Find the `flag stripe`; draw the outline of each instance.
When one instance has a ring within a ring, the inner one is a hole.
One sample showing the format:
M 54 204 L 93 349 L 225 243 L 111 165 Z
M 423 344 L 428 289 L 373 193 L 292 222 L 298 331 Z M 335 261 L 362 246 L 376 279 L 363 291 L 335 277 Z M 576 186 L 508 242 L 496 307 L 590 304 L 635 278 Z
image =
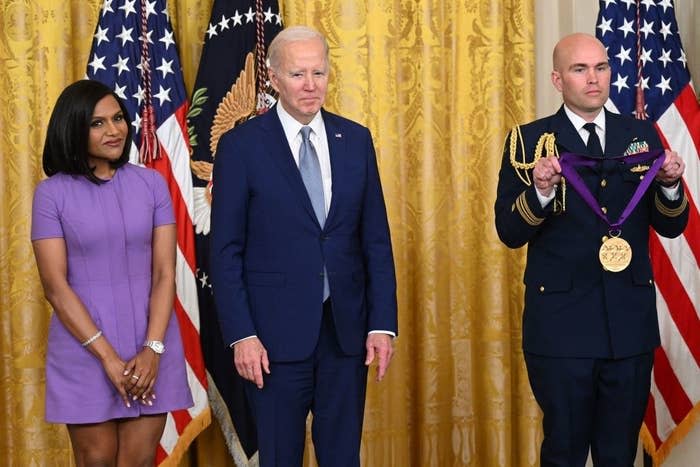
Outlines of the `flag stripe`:
M 688 131 L 688 135 L 694 143 L 695 149 L 695 155 L 700 154 L 700 104 L 697 99 L 690 81 L 679 95 L 675 102 L 675 105 Z M 683 129 L 683 124 L 678 126 Z
M 684 121 L 683 115 L 678 110 L 675 106 L 671 106 L 657 121 L 657 128 L 669 143 L 669 147 L 682 155 L 686 166 L 686 172 L 684 176 L 686 187 L 694 200 L 700 200 L 700 196 L 698 184 L 696 178 L 692 175 L 700 173 L 700 162 L 698 159 L 698 152 L 688 127 L 678 123 Z
M 658 387 L 658 382 L 662 381 L 656 371 L 654 369 L 654 377 L 652 380 L 651 394 L 654 400 L 654 406 L 653 406 L 656 419 L 656 430 L 654 433 L 654 437 L 659 440 L 663 439 L 665 440 L 675 429 L 677 425 L 673 420 L 663 397 Z M 663 350 L 661 347 L 656 353 Z
M 192 392 L 194 403 L 193 407 L 189 408 L 190 415 L 194 418 L 200 413 L 202 409 L 207 407 L 209 402 L 207 394 L 208 384 L 205 373 L 205 381 L 203 384 L 197 374 L 188 361 L 187 364 L 187 375 L 190 386 L 193 387 L 197 386 L 197 390 Z
M 645 418 L 648 430 L 653 439 L 655 444 L 660 444 L 660 440 L 656 434 L 657 430 L 656 418 L 655 401 L 653 394 L 650 394 Z
M 694 201 L 690 195 L 686 194 L 689 205 L 689 215 L 688 224 L 684 232 L 683 237 L 689 254 L 693 256 L 694 260 L 694 266 L 697 267 L 700 263 L 700 243 L 692 239 L 700 239 L 700 214 Z M 688 255 L 685 255 L 678 260 L 689 261 Z M 669 251 L 673 249 L 670 245 L 665 249 Z M 690 242 L 686 240 L 690 238 Z
M 179 174 L 190 173 L 189 160 L 190 162 L 190 151 L 188 141 L 186 119 L 189 105 L 186 100 L 182 105 L 175 109 L 173 114 L 158 127 L 158 137 L 162 144 L 168 148 L 168 160 L 171 166 L 171 171 L 175 174 Z M 191 180 L 191 177 L 177 177 L 179 190 L 182 194 L 182 199 L 187 209 L 187 214 L 189 218 L 193 218 L 194 214 L 193 199 L 193 185 L 186 185 L 187 179 Z
M 158 445 L 156 453 L 156 465 L 160 465 L 168 456 L 169 454 L 164 449 L 161 440 L 161 444 Z M 164 433 L 168 433 L 172 431 L 174 429 L 170 427 L 169 427 L 166 422 L 166 425 Z
M 186 208 L 186 203 L 184 202 L 178 181 L 173 174 L 172 168 L 168 157 L 164 157 L 154 160 L 150 166 L 156 170 L 163 176 L 167 183 L 173 202 L 173 207 L 177 224 L 177 239 L 178 247 L 183 253 L 184 258 L 187 262 L 193 271 L 195 268 L 194 236 L 192 223 Z M 162 149 L 168 151 L 167 146 Z
M 662 298 L 658 300 L 659 314 L 659 326 L 662 334 L 666 336 L 672 336 L 664 350 L 667 355 L 686 355 L 690 353 L 686 343 L 679 333 L 678 328 L 670 316 L 666 302 Z M 700 397 L 699 388 L 700 381 L 695 377 L 700 370 L 697 363 L 694 359 L 669 359 L 672 369 L 687 396 L 692 400 L 696 400 Z
M 199 344 L 199 334 L 196 328 L 192 325 L 191 321 L 187 318 L 187 314 L 180 303 L 179 299 L 175 299 L 175 309 L 178 316 L 178 322 L 180 326 L 180 332 L 182 337 L 183 343 L 189 344 L 192 347 Z M 188 359 L 189 364 L 197 379 L 205 389 L 207 385 L 206 378 L 206 373 L 200 351 L 200 359 Z
M 668 310 L 678 329 L 679 333 L 686 343 L 696 361 L 700 361 L 700 320 L 696 314 L 692 303 L 665 251 L 656 235 L 650 235 L 650 252 L 655 276 L 663 279 L 657 282 L 657 287 L 668 305 Z
M 166 424 L 162 438 L 160 444 L 166 456 L 170 454 L 173 450 L 177 443 L 178 433 L 174 418 L 172 412 L 167 414 L 166 420 Z
M 199 329 L 199 313 L 195 313 L 198 309 L 196 283 L 196 278 L 193 271 L 185 260 L 182 252 L 178 247 L 177 251 L 176 268 L 176 295 L 190 322 L 195 329 Z
M 173 419 L 175 423 L 177 432 L 179 433 L 183 432 L 192 419 L 187 409 L 182 409 L 184 410 L 179 410 L 172 412 Z
M 674 239 L 668 239 L 657 236 L 657 239 L 663 247 L 667 254 L 669 259 L 674 266 L 675 270 L 688 298 L 692 304 L 692 308 L 691 312 L 700 309 L 700 283 L 697 276 L 698 262 L 695 257 L 688 241 L 691 237 L 684 235 Z M 665 304 L 659 300 L 657 306 L 663 308 Z M 661 283 L 662 287 L 664 283 L 663 277 Z
M 662 381 L 665 383 L 657 387 L 662 395 L 664 400 L 675 423 L 679 424 L 685 416 L 692 408 L 692 404 L 685 393 L 672 368 L 665 351 L 661 349 L 655 353 L 654 369 L 654 373 L 656 381 Z

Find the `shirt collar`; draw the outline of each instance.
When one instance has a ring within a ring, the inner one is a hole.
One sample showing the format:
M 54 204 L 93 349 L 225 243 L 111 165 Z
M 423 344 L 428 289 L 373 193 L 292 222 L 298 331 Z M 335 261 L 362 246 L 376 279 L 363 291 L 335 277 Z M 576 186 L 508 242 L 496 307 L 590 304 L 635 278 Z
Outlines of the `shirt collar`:
M 320 111 L 316 113 L 316 114 L 308 125 L 304 125 L 299 122 L 286 111 L 280 101 L 278 101 L 275 107 L 287 139 L 290 142 L 294 141 L 303 126 L 310 126 L 317 137 L 321 137 L 323 128 L 324 128 L 322 116 Z
M 587 123 L 584 119 L 575 113 L 564 103 L 564 109 L 567 116 L 578 132 L 582 130 L 584 125 Z M 596 116 L 592 122 L 596 124 L 597 128 L 601 129 L 604 134 L 605 132 L 605 113 L 604 109 L 601 109 L 597 116 Z

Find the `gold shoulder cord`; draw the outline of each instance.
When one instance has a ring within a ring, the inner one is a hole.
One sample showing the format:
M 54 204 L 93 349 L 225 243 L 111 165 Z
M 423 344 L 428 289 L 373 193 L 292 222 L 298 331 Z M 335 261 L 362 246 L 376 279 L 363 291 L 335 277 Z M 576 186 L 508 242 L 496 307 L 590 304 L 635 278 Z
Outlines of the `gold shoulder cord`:
M 538 140 L 535 148 L 533 160 L 531 162 L 527 162 L 523 139 L 519 125 L 516 125 L 511 131 L 509 136 L 510 140 L 509 150 L 510 154 L 510 163 L 523 183 L 528 186 L 532 185 L 529 171 L 533 169 L 539 159 L 553 155 L 559 159 L 559 156 L 554 133 L 543 133 Z M 562 177 L 561 186 L 561 190 L 562 196 L 560 205 L 555 204 L 555 213 L 564 212 L 566 204 L 566 183 Z M 516 160 L 518 142 L 522 156 L 522 161 Z M 557 199 L 554 203 L 558 203 Z
M 526 157 L 524 143 L 519 125 L 516 125 L 511 131 L 509 136 L 510 140 L 509 153 L 510 151 L 510 162 L 513 168 L 515 169 L 518 176 L 527 186 L 531 186 L 532 182 L 531 183 L 529 172 L 527 172 L 535 167 L 538 158 L 536 155 L 533 161 L 529 163 L 526 161 Z M 520 143 L 520 149 L 522 156 L 522 162 L 516 160 L 517 150 L 517 144 Z M 524 170 L 524 174 L 520 172 Z

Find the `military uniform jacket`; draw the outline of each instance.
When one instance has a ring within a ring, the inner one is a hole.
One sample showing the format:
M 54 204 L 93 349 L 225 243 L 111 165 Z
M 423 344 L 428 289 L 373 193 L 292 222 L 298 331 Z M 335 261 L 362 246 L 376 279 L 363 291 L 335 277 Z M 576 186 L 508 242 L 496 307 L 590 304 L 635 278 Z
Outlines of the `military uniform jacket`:
M 676 237 L 682 233 L 688 221 L 688 204 L 681 185 L 679 200 L 670 201 L 657 183 L 653 182 L 619 233 L 632 247 L 631 265 L 619 273 L 603 270 L 598 253 L 603 240 L 611 235 L 609 226 L 597 216 L 568 183 L 558 186 L 555 199 L 543 209 L 538 199 L 532 176 L 533 160 L 542 135 L 550 132 L 554 137 L 556 151 L 587 154 L 585 144 L 562 108 L 557 113 L 515 129 L 506 139 L 495 205 L 496 228 L 500 239 L 510 248 L 528 246 L 524 283 L 526 288 L 523 321 L 523 347 L 526 352 L 545 356 L 595 358 L 623 358 L 652 350 L 660 344 L 653 277 L 648 245 L 651 228 L 664 237 Z M 651 123 L 606 112 L 606 136 L 604 156 L 596 167 L 575 169 L 612 222 L 618 219 L 651 164 L 626 164 L 606 158 L 663 148 L 661 142 Z M 528 168 L 515 170 L 513 160 L 519 166 Z M 546 144 L 540 144 L 544 157 Z

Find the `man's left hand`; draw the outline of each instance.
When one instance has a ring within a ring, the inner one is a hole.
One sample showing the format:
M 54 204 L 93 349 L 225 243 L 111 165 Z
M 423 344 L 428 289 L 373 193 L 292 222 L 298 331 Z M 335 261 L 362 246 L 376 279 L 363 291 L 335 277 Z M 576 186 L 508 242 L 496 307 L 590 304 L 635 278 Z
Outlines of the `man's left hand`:
M 371 365 L 375 358 L 376 355 L 377 358 L 377 372 L 376 381 L 381 381 L 386 373 L 393 354 L 393 349 L 392 336 L 384 333 L 372 333 L 367 336 L 366 345 L 367 355 L 365 363 L 367 366 Z
M 674 186 L 681 178 L 684 172 L 685 164 L 676 151 L 665 150 L 666 158 L 659 171 L 656 176 L 656 180 L 664 186 Z

